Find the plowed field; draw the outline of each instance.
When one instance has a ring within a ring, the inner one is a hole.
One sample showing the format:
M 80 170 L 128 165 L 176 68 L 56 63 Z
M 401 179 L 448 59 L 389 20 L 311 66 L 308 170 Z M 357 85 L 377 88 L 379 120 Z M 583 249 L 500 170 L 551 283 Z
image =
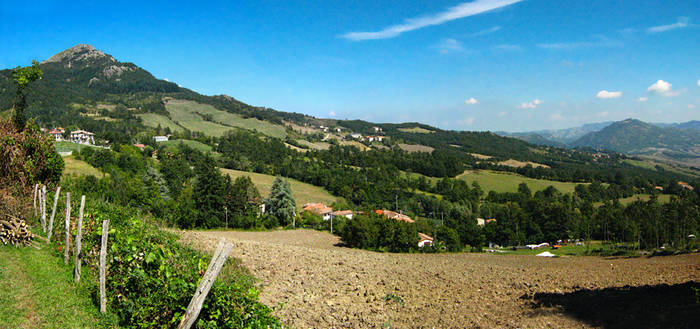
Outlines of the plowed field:
M 305 230 L 268 232 L 180 232 L 183 240 L 198 248 L 211 251 L 221 236 L 234 243 L 233 256 L 240 258 L 253 274 L 261 280 L 263 302 L 271 306 L 283 305 L 275 312 L 284 322 L 294 328 L 560 328 L 615 327 L 675 328 L 696 327 L 700 324 L 700 309 L 693 288 L 700 287 L 700 254 L 662 257 L 624 258 L 580 257 L 545 258 L 520 255 L 467 254 L 398 254 L 378 253 L 341 247 L 337 237 L 321 232 Z

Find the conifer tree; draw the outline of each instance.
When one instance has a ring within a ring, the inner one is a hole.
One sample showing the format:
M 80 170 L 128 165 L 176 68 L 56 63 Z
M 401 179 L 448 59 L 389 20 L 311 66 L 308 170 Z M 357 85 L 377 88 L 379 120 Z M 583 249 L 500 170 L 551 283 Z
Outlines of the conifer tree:
M 271 215 L 275 217 L 284 225 L 291 223 L 296 213 L 296 203 L 289 184 L 287 180 L 283 180 L 281 177 L 277 177 L 275 180 L 271 189 L 270 195 L 265 204 L 267 209 Z

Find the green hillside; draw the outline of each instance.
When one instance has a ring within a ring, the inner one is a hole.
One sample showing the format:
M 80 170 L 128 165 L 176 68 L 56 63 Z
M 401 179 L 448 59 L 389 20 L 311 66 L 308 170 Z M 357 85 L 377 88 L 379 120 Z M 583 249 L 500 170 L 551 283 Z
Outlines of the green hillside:
M 287 178 L 290 184 L 294 196 L 296 200 L 297 209 L 301 209 L 303 204 L 313 202 L 321 202 L 327 205 L 329 205 L 337 200 L 337 198 L 324 189 L 319 187 L 304 183 L 293 179 Z M 235 178 L 243 176 L 249 176 L 258 189 L 262 197 L 267 197 L 275 179 L 275 176 L 249 172 L 227 169 L 220 169 L 223 173 Z
M 564 193 L 572 193 L 578 183 L 563 182 L 548 180 L 530 178 L 516 174 L 504 172 L 499 172 L 484 170 L 469 170 L 456 177 L 471 183 L 476 181 L 487 194 L 489 191 L 502 192 L 516 192 L 519 184 L 526 183 L 532 191 L 536 191 L 543 190 L 550 186 L 554 186 L 558 190 Z

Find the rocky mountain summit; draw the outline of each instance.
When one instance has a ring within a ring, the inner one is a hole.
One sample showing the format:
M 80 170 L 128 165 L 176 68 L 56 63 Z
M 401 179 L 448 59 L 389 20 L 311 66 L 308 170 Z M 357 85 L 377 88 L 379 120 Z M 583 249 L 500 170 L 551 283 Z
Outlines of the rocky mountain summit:
M 42 62 L 42 64 L 51 63 L 62 63 L 68 67 L 77 62 L 83 62 L 92 59 L 99 59 L 106 58 L 108 61 L 117 62 L 112 56 L 105 53 L 88 44 L 79 44 L 75 46 L 60 52 L 54 55 L 48 59 Z

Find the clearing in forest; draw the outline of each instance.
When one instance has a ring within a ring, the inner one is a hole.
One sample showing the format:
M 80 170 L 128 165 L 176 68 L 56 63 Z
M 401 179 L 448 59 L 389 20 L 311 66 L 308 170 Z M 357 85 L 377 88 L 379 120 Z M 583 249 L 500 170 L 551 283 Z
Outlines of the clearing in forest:
M 471 184 L 476 181 L 487 194 L 489 191 L 502 192 L 517 192 L 519 184 L 526 183 L 533 192 L 545 189 L 550 186 L 554 186 L 559 191 L 563 193 L 573 193 L 576 185 L 581 183 L 563 182 L 541 179 L 534 179 L 513 173 L 505 172 L 500 172 L 485 170 L 468 170 L 461 174 L 456 178 L 464 180 Z
M 337 198 L 321 187 L 316 186 L 298 181 L 290 178 L 284 178 L 289 181 L 296 203 L 297 209 L 301 209 L 305 203 L 316 202 L 320 202 L 329 205 L 337 200 Z M 262 197 L 265 198 L 269 196 L 270 190 L 276 177 L 271 175 L 262 174 L 242 171 L 227 169 L 221 169 L 222 172 L 232 177 L 232 179 L 243 176 L 249 176 L 259 191 Z

